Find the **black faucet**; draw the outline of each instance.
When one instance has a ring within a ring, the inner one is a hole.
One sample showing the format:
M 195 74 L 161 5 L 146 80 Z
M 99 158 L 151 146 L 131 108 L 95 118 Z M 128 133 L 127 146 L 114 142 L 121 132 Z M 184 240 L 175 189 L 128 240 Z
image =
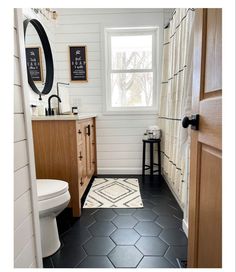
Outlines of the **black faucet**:
M 61 100 L 59 96 L 57 95 L 51 95 L 48 99 L 48 115 L 53 115 L 53 112 L 51 108 L 51 99 L 54 97 L 56 97 L 61 104 Z

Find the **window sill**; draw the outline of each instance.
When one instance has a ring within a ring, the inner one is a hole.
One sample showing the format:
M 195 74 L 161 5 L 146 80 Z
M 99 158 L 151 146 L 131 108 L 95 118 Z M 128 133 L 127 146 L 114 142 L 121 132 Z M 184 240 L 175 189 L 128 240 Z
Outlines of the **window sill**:
M 103 112 L 103 115 L 158 115 L 158 110 L 133 110 L 135 111 L 129 110 L 116 110 L 118 111 L 112 110 L 107 110 Z

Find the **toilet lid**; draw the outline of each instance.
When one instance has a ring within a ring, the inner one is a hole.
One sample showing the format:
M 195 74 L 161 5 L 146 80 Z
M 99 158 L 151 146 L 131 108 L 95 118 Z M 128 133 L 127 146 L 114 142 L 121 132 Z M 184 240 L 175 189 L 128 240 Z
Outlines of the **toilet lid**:
M 49 199 L 60 195 L 68 191 L 68 183 L 64 181 L 60 180 L 50 179 L 37 179 L 37 191 L 38 199 L 39 201 Z

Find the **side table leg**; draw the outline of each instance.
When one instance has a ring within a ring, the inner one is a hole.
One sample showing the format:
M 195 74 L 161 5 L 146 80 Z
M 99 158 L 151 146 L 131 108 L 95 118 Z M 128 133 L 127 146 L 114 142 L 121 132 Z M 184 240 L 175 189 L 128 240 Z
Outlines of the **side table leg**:
M 150 175 L 153 176 L 153 143 L 150 143 Z
M 161 152 L 160 141 L 158 141 L 158 174 L 161 175 Z
M 143 142 L 143 153 L 142 168 L 142 173 L 143 177 L 145 173 L 145 162 L 146 148 L 146 144 L 147 143 Z

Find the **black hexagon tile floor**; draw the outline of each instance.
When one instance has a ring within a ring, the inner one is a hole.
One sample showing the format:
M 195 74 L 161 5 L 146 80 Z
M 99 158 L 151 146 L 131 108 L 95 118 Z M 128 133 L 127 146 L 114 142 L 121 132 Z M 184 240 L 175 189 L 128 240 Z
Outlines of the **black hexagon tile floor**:
M 181 227 L 183 214 L 178 204 L 165 183 L 161 177 L 155 176 L 153 180 L 148 176 L 132 176 L 132 178 L 138 178 L 140 183 L 140 190 L 143 200 L 144 207 L 139 209 L 130 208 L 128 209 L 83 209 L 81 218 L 73 218 L 71 209 L 66 209 L 57 217 L 58 227 L 61 243 L 62 244 L 59 250 L 51 256 L 43 259 L 44 268 L 170 268 L 179 267 L 176 258 L 186 259 L 187 255 L 187 239 Z M 125 175 L 121 177 L 131 177 Z
M 143 257 L 143 255 L 137 249 L 135 246 L 117 246 L 108 256 L 111 261 L 116 268 L 135 268 Z
M 116 225 L 117 228 L 133 228 L 138 222 L 137 218 L 136 220 L 132 215 L 121 215 L 117 216 L 114 220 L 111 221 Z
M 161 233 L 162 229 L 162 228 L 153 222 L 140 222 L 133 228 L 142 236 L 157 236 Z
M 113 241 L 118 245 L 134 245 L 136 242 L 140 237 L 140 236 L 135 230 L 131 229 L 118 229 L 110 236 Z
M 85 243 L 83 247 L 88 255 L 107 255 L 115 246 L 115 245 L 109 237 L 93 237 L 86 243 Z
M 137 243 L 134 245 L 144 254 L 142 255 L 155 256 L 164 256 L 165 253 L 168 248 L 168 245 L 158 237 L 141 237 Z
M 99 221 L 90 226 L 88 230 L 90 231 L 93 236 L 110 236 L 116 229 L 115 225 L 110 222 L 104 221 Z

